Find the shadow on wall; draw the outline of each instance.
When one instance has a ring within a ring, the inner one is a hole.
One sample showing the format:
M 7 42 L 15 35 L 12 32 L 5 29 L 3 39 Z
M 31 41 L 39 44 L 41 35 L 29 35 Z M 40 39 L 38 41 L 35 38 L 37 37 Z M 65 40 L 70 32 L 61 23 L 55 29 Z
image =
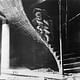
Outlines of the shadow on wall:
M 15 68 L 20 67 L 26 67 L 30 69 L 34 69 L 45 68 L 50 68 L 57 71 L 58 69 L 57 64 L 53 56 L 49 51 L 47 47 L 45 47 L 45 45 L 34 40 L 30 37 L 30 35 L 25 34 L 27 35 L 22 34 L 21 30 L 17 30 L 17 31 L 13 29 L 11 31 L 11 44 L 13 49 L 13 53 L 11 53 L 11 60 L 13 60 L 11 63 L 11 67 Z M 15 64 L 12 64 L 13 63 Z

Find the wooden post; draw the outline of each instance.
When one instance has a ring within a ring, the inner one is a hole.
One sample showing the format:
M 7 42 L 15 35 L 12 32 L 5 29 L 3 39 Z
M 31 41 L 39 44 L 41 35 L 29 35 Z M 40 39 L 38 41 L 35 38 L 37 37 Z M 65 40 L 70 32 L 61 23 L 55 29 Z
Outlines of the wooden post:
M 10 48 L 10 36 L 9 25 L 5 23 L 7 22 L 3 20 L 2 27 L 2 32 L 1 45 L 1 72 L 2 74 L 5 69 L 9 69 L 9 62 Z

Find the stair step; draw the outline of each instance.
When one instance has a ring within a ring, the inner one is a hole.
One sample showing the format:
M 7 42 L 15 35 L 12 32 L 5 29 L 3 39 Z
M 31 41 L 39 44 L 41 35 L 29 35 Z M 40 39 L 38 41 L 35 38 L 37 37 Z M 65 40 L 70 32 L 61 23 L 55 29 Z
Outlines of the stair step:
M 56 56 L 58 60 L 59 58 L 60 60 L 60 56 Z
M 64 73 L 80 73 L 80 67 L 78 67 L 74 68 L 64 69 Z
M 72 70 L 76 70 L 79 69 L 80 71 L 80 67 L 74 67 L 76 68 L 72 68 L 64 69 L 64 71 Z
M 73 62 L 75 63 L 63 64 L 64 66 L 68 65 L 66 66 L 70 65 L 73 65 L 80 64 L 80 62 Z
M 78 52 L 70 52 L 72 53 L 68 52 L 70 53 L 63 54 L 63 69 L 64 73 L 78 73 L 79 72 L 80 74 L 80 53 Z
M 74 58 L 76 59 L 68 60 L 63 60 L 63 64 L 67 64 L 75 62 L 80 62 L 80 59 L 78 58 Z
M 68 56 L 74 54 L 76 53 L 67 53 L 65 54 L 64 52 L 63 56 Z
M 71 68 L 80 67 L 80 63 L 76 64 L 64 65 L 63 66 L 64 69 Z
M 63 54 L 63 59 L 65 59 L 73 57 L 79 57 L 80 55 L 80 53 L 75 54 L 77 53 L 72 54 L 74 53 L 72 53 L 68 54 L 70 53 L 66 54 Z
M 63 59 L 63 61 L 65 61 L 75 59 L 79 59 L 80 57 L 70 57 L 72 58 Z
M 77 70 L 68 70 L 63 72 L 66 73 L 68 74 L 69 73 L 80 73 L 80 69 L 75 69 Z

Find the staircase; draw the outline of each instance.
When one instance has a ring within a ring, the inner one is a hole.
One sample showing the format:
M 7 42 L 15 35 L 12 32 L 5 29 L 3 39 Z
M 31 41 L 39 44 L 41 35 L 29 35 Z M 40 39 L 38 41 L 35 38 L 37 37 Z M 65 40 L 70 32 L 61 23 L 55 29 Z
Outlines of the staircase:
M 63 68 L 64 74 L 69 73 L 80 73 L 80 53 L 78 52 L 70 52 L 72 53 L 67 53 L 63 54 Z

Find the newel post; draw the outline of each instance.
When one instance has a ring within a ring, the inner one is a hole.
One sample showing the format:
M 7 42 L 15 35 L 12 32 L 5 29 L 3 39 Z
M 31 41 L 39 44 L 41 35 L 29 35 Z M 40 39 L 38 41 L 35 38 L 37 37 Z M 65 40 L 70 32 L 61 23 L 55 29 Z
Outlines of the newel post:
M 6 22 L 6 20 L 3 20 L 2 25 L 2 31 L 1 44 L 1 73 L 5 72 L 3 71 L 9 69 L 9 65 L 10 53 L 10 31 L 9 26 Z

